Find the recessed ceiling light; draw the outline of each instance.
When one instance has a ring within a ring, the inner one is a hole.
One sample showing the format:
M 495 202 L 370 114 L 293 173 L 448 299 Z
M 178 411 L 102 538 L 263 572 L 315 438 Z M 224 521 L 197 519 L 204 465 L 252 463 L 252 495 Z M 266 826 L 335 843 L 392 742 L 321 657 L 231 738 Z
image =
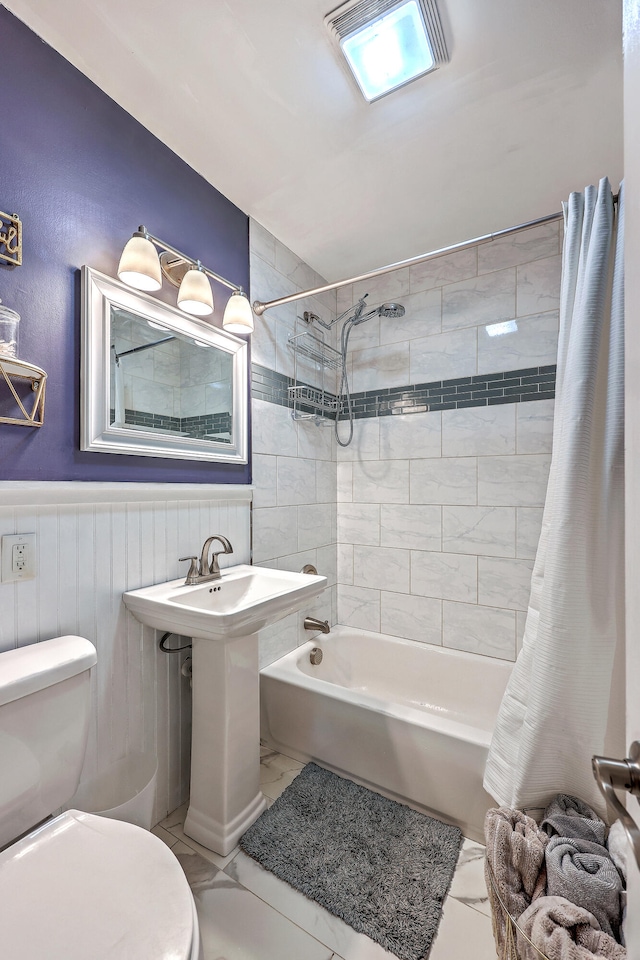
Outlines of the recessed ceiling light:
M 435 69 L 448 58 L 438 11 L 434 0 L 350 0 L 325 18 L 349 65 L 364 97 L 370 102 Z

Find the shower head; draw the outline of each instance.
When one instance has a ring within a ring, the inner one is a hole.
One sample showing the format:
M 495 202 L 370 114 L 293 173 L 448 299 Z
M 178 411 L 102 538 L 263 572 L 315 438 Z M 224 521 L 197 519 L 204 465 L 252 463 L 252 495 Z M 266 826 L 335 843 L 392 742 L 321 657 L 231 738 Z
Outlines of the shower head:
M 386 302 L 364 313 L 366 295 L 361 298 L 353 309 L 353 313 L 345 320 L 345 325 L 354 326 L 364 322 L 375 316 L 380 316 L 386 318 L 401 318 L 405 313 L 405 309 L 403 305 L 395 302 Z M 345 311 L 335 322 L 342 320 L 348 311 Z
M 403 305 L 395 302 L 386 302 L 379 306 L 376 311 L 381 317 L 388 318 L 401 318 L 405 313 L 405 309 Z

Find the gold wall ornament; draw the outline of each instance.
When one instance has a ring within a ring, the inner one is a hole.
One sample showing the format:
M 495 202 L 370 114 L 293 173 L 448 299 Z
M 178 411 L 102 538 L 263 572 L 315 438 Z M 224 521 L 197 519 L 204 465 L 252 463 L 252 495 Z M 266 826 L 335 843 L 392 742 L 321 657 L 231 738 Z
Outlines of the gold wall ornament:
M 45 371 L 34 365 L 17 359 L 0 357 L 0 388 L 4 386 L 8 387 L 9 391 L 23 416 L 19 417 L 0 416 L 0 423 L 36 427 L 42 426 L 44 419 L 45 390 L 47 375 Z M 26 399 L 22 400 L 16 388 L 19 384 L 29 383 L 31 384 L 31 389 L 35 395 L 31 409 L 26 404 Z
M 22 222 L 17 214 L 7 214 L 0 211 L 0 260 L 12 265 L 22 265 Z

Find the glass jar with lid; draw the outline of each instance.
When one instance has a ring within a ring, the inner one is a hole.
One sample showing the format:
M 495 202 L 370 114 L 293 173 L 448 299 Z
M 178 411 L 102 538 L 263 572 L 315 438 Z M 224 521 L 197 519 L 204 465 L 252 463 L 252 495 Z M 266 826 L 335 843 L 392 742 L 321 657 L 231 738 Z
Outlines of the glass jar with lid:
M 0 359 L 7 358 L 17 358 L 18 354 L 18 331 L 20 319 L 20 315 L 15 311 L 3 305 L 0 299 Z

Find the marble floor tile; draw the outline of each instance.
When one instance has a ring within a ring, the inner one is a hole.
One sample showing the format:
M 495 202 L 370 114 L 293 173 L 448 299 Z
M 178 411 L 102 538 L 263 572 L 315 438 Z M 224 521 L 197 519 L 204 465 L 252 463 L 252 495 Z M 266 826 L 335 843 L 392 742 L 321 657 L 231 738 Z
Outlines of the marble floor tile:
M 491 920 L 458 900 L 448 897 L 445 903 L 438 933 L 429 954 L 429 960 L 496 960 L 496 950 L 492 930 Z
M 221 873 L 209 884 L 194 891 L 204 955 L 204 960 L 281 960 L 285 958 L 311 960 L 331 960 L 333 950 L 318 941 L 225 874 Z
M 485 847 L 471 840 L 465 838 L 462 845 L 458 862 L 449 893 L 449 896 L 491 918 L 491 911 L 484 874 Z
M 182 867 L 190 887 L 195 891 L 203 885 L 209 885 L 216 875 L 220 872 L 216 866 L 182 842 L 178 840 L 172 850 Z
M 343 921 L 265 869 L 241 851 L 234 860 L 225 870 L 226 874 L 316 939 L 339 953 L 342 960 L 393 960 L 393 955 L 364 935 L 358 933 Z
M 160 839 L 171 849 L 178 842 L 178 838 L 158 824 L 150 832 Z
M 182 805 L 169 814 L 162 822 L 158 825 L 171 832 L 174 827 L 182 826 L 184 823 L 188 809 L 189 801 L 185 801 Z
M 272 753 L 260 758 L 260 785 L 264 796 L 276 800 L 288 785 L 293 781 L 305 764 L 276 753 Z

